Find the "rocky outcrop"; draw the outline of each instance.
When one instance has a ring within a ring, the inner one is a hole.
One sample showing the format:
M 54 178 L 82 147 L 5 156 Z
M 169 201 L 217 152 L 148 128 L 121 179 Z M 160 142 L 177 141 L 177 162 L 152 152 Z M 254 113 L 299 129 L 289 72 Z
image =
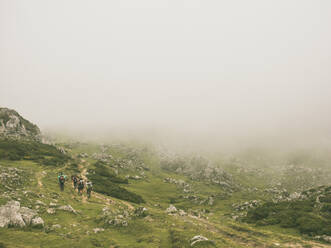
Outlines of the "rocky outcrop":
M 38 127 L 22 117 L 14 110 L 13 110 L 6 108 L 0 108 L 0 137 L 8 138 L 21 139 L 26 139 L 38 141 L 41 141 L 41 133 Z
M 101 218 L 106 225 L 119 226 L 128 226 L 129 220 L 131 220 L 132 213 L 126 210 L 122 210 L 118 209 L 116 210 L 112 210 L 107 207 L 104 207 L 102 211 L 102 215 Z
M 44 226 L 44 222 L 42 218 L 37 216 L 37 212 L 31 209 L 24 207 L 20 207 L 20 202 L 16 201 L 10 201 L 4 205 L 0 207 L 0 227 L 4 228 L 12 226 L 17 227 L 33 226 L 34 227 L 42 227 Z

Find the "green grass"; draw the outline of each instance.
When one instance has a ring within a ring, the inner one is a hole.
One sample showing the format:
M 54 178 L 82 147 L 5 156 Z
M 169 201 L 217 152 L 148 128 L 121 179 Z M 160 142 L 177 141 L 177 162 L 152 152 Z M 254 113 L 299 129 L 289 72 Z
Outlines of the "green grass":
M 225 191 L 216 185 L 200 181 L 194 181 L 185 176 L 160 169 L 157 156 L 148 150 L 143 150 L 139 159 L 143 160 L 145 166 L 151 170 L 145 170 L 145 178 L 141 180 L 125 180 L 124 176 L 128 173 L 133 175 L 137 173 L 134 169 L 120 171 L 120 175 L 115 175 L 107 165 L 98 163 L 90 157 L 84 162 L 78 159 L 72 161 L 51 166 L 46 165 L 41 161 L 28 160 L 24 157 L 19 161 L 1 160 L 0 165 L 7 168 L 15 167 L 22 170 L 22 185 L 16 187 L 13 197 L 20 198 L 21 205 L 35 208 L 37 199 L 48 205 L 54 201 L 59 205 L 71 205 L 79 214 L 58 211 L 53 216 L 46 212 L 47 207 L 40 206 L 39 213 L 46 223 L 45 229 L 18 229 L 14 228 L 6 229 L 0 229 L 0 244 L 8 248 L 17 247 L 129 247 L 173 248 L 178 247 L 190 247 L 190 239 L 196 235 L 203 235 L 214 242 L 197 245 L 196 247 L 261 247 L 266 244 L 270 248 L 274 242 L 285 243 L 305 243 L 298 231 L 292 228 L 284 229 L 278 225 L 273 226 L 257 227 L 253 224 L 237 223 L 226 216 L 231 212 L 231 203 L 254 199 L 259 193 L 236 192 L 225 199 L 216 197 L 214 206 L 197 205 L 188 200 L 182 198 L 183 193 L 181 188 L 173 184 L 163 182 L 163 178 L 170 177 L 184 180 L 191 185 L 195 195 L 203 197 L 211 195 L 222 195 Z M 64 192 L 60 192 L 57 177 L 58 172 L 62 171 L 70 177 L 71 174 L 81 173 L 84 167 L 89 173 L 89 179 L 93 180 L 94 187 L 103 187 L 106 192 L 99 191 L 104 195 L 92 193 L 92 198 L 87 200 L 72 189 L 70 180 L 66 183 Z M 105 226 L 98 221 L 105 205 L 114 211 L 141 206 L 147 207 L 149 215 L 145 217 L 131 217 L 127 227 Z M 210 211 L 203 220 L 188 216 L 171 216 L 166 214 L 165 210 L 172 201 L 177 208 L 199 210 L 206 209 Z M 133 195 L 142 196 L 145 202 L 139 201 L 133 203 L 118 199 L 107 195 L 114 185 Z M 71 146 L 70 155 L 76 155 L 82 152 L 90 154 L 94 152 L 100 152 L 95 144 L 77 144 Z M 108 151 L 115 159 L 128 157 L 132 147 L 126 148 L 112 148 Z M 95 227 L 104 227 L 106 231 L 98 233 L 92 232 Z M 0 199 L 0 204 L 5 203 L 8 199 L 1 194 Z M 63 228 L 52 230 L 50 228 L 56 224 L 60 224 Z M 0 194 L 6 189 L 0 187 Z M 32 192 L 25 196 L 24 191 Z M 104 199 L 111 199 L 110 204 Z M 254 176 L 253 180 L 260 180 Z
M 88 176 L 89 180 L 93 181 L 94 189 L 96 192 L 110 196 L 120 199 L 136 203 L 145 203 L 144 199 L 139 195 L 135 193 L 131 192 L 120 186 L 117 184 L 122 183 L 127 184 L 129 180 L 121 178 L 117 176 L 104 164 L 98 161 L 95 165 L 95 169 L 89 170 L 89 174 Z
M 55 147 L 50 145 L 44 144 L 38 142 L 22 140 L 22 141 L 18 140 L 6 139 L 0 139 L 0 158 L 10 160 L 31 160 L 39 163 L 40 164 L 54 166 L 60 165 L 69 161 L 70 157 L 62 153 Z

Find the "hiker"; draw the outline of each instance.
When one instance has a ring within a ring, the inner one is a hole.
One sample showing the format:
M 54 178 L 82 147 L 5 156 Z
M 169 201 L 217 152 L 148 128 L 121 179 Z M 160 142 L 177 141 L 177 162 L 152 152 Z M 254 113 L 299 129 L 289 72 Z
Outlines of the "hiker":
M 73 175 L 72 178 L 72 180 L 74 188 L 75 190 L 77 188 L 78 178 L 77 176 Z
M 84 181 L 81 177 L 78 182 L 78 194 L 81 195 L 82 195 L 82 192 L 84 188 Z
M 60 184 L 60 190 L 63 191 L 64 191 L 64 184 L 66 180 L 66 177 L 61 171 L 58 176 L 59 186 Z
M 86 183 L 87 191 L 87 195 L 88 199 L 91 197 L 91 193 L 93 189 L 93 186 L 91 181 L 89 181 Z

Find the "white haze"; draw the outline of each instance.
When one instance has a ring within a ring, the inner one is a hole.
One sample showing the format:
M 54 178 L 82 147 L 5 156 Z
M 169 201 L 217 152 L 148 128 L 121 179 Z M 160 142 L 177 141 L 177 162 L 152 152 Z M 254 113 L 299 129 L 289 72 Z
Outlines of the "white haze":
M 330 144 L 331 114 L 331 0 L 235 0 L 231 1 L 213 0 L 115 0 L 111 1 L 35 0 L 28 1 L 0 0 L 0 105 L 15 109 L 44 130 L 64 129 L 82 133 L 103 133 L 138 134 L 149 138 L 170 136 L 174 140 L 190 143 L 213 144 L 239 144 L 246 141 L 267 144 L 279 142 L 308 143 L 320 142 Z

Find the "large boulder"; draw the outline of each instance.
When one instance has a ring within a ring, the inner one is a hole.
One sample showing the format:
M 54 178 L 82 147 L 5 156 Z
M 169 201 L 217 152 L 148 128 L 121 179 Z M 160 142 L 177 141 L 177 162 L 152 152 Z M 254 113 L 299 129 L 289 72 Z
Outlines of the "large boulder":
M 20 203 L 17 201 L 9 201 L 9 202 L 1 207 L 0 208 L 0 227 L 16 226 L 20 227 L 24 227 L 25 225 L 25 223 L 19 211 L 20 209 Z
M 26 207 L 21 207 L 19 211 L 19 212 L 21 215 L 26 225 L 30 225 L 32 220 L 37 214 L 37 212 L 33 210 Z
M 31 225 L 34 226 L 39 226 L 42 222 L 42 227 L 44 223 L 44 222 L 41 218 L 36 216 L 37 214 L 34 210 L 24 207 L 20 207 L 20 202 L 16 201 L 9 201 L 4 205 L 0 207 L 0 227 L 4 228 L 12 226 L 17 227 L 23 227 Z

